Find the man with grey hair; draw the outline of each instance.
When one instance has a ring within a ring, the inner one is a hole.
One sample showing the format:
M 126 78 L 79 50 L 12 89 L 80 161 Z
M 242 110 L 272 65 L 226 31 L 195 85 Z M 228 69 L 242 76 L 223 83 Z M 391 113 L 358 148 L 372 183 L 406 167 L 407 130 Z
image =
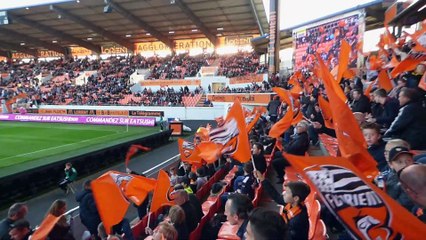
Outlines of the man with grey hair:
M 310 142 L 307 131 L 309 124 L 305 121 L 300 121 L 296 126 L 296 134 L 292 138 L 292 139 L 288 144 L 284 145 L 284 152 L 295 155 L 304 156 L 309 147 Z M 285 167 L 290 165 L 289 164 L 286 159 L 282 156 L 282 152 L 277 151 L 274 156 L 272 163 L 273 168 L 277 173 L 278 183 L 283 183 L 284 171 Z
M 24 219 L 24 218 L 28 212 L 28 208 L 26 204 L 21 202 L 20 203 L 16 203 L 12 205 L 9 209 L 8 213 L 8 217 L 4 219 L 0 222 L 0 240 L 9 240 L 11 239 L 9 233 L 12 224 L 16 222 L 17 220 Z

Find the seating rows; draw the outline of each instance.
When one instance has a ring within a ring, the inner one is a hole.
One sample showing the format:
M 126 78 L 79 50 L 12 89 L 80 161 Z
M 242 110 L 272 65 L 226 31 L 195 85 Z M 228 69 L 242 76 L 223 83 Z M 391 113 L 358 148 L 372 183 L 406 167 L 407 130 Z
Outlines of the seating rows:
M 339 149 L 337 139 L 330 136 L 326 134 L 319 134 L 319 139 L 326 151 L 327 152 L 328 152 L 330 156 L 335 156 L 333 157 L 339 156 Z

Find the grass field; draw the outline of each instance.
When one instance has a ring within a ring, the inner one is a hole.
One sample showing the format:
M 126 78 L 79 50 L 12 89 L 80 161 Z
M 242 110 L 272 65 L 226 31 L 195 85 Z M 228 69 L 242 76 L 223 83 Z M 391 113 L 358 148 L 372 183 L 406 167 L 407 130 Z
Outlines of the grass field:
M 48 123 L 0 122 L 0 177 L 6 176 L 18 172 L 57 161 L 69 157 L 79 155 L 102 148 L 114 145 L 137 138 L 149 135 L 159 131 L 158 127 L 129 127 L 127 132 L 126 126 L 79 125 Z

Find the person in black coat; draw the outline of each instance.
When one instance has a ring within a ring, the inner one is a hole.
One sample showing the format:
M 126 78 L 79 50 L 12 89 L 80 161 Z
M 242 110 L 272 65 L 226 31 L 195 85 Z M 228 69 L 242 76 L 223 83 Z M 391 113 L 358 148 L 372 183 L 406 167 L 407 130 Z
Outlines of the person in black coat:
M 411 145 L 412 149 L 417 149 L 419 150 L 426 149 L 426 139 L 424 135 L 426 132 L 426 109 L 418 99 L 418 93 L 416 89 L 405 88 L 401 90 L 399 97 L 400 109 L 398 115 L 392 123 L 389 129 L 385 132 L 384 137 L 396 138 L 400 138 L 406 141 Z
M 367 96 L 364 95 L 361 89 L 355 89 L 353 90 L 352 91 L 352 95 L 353 101 L 351 105 L 352 112 L 370 113 L 371 111 L 371 106 L 370 101 Z
M 276 122 L 278 114 L 278 108 L 280 107 L 281 103 L 280 99 L 279 101 L 279 96 L 274 96 L 273 100 L 270 101 L 267 106 L 268 114 L 269 112 L 270 121 L 274 123 Z
M 264 148 L 262 144 L 258 142 L 257 142 L 252 145 L 252 154 L 253 160 L 256 170 L 258 170 L 263 173 L 266 171 L 267 167 L 266 161 L 264 155 Z
M 99 213 L 97 209 L 91 188 L 91 180 L 86 180 L 83 185 L 83 191 L 76 195 L 76 200 L 79 204 L 80 219 L 84 226 L 88 229 L 92 236 L 97 237 L 97 232 L 98 234 L 97 227 L 101 221 Z
M 381 110 L 371 116 L 367 116 L 366 122 L 375 122 L 381 125 L 386 128 L 389 128 L 391 124 L 394 120 L 398 114 L 399 108 L 399 104 L 397 100 L 393 98 L 387 97 L 387 92 L 383 89 L 378 89 L 373 93 L 374 97 L 374 101 L 380 106 Z
M 310 142 L 307 131 L 308 129 L 308 123 L 305 121 L 300 121 L 296 126 L 296 134 L 290 142 L 284 147 L 284 151 L 289 154 L 304 156 L 309 147 Z M 286 159 L 282 156 L 282 152 L 277 151 L 272 162 L 273 167 L 277 173 L 278 183 L 282 183 L 284 174 L 284 168 L 289 165 Z
M 275 187 L 266 179 L 264 175 L 257 171 L 256 170 L 255 176 L 262 184 L 264 191 L 278 204 L 286 206 L 282 215 L 284 220 L 287 224 L 287 234 L 286 239 L 293 240 L 307 240 L 309 233 L 309 219 L 307 209 L 304 203 L 305 199 L 310 193 L 310 188 L 306 183 L 302 182 L 290 182 L 286 184 L 285 190 L 283 195 L 276 191 Z

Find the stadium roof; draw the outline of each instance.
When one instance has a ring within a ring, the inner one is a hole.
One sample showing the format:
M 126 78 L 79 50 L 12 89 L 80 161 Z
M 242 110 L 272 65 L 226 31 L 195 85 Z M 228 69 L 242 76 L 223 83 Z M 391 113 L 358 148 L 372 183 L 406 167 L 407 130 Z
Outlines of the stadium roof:
M 377 0 L 368 3 L 351 8 L 329 15 L 295 26 L 288 29 L 284 29 L 280 31 L 280 48 L 282 49 L 291 47 L 293 43 L 292 33 L 293 29 L 295 29 L 318 22 L 331 18 L 358 10 L 365 9 L 366 16 L 365 17 L 366 26 L 365 30 L 367 31 L 383 27 L 384 16 L 387 6 L 383 4 L 383 0 Z M 269 41 L 268 34 L 252 39 L 252 45 L 256 52 L 262 53 L 266 53 Z
M 263 34 L 268 32 L 268 25 L 265 11 L 262 0 L 118 0 L 78 0 L 76 1 L 62 2 L 55 4 L 7 10 L 7 15 L 11 23 L 6 25 L 0 25 L 0 55 L 5 55 L 9 50 L 17 51 L 33 55 L 36 50 L 51 50 L 61 53 L 68 53 L 66 47 L 81 46 L 98 53 L 101 53 L 101 46 L 116 44 L 134 50 L 134 43 L 160 41 L 171 47 L 174 40 L 183 39 L 207 38 L 215 45 L 219 36 L 227 36 Z

